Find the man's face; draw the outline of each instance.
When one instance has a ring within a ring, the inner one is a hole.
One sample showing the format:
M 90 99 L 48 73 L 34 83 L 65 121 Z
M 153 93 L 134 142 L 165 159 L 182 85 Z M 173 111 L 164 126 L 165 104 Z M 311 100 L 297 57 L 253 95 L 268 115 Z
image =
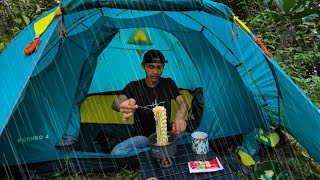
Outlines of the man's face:
M 152 82 L 157 82 L 161 76 L 164 68 L 164 64 L 160 63 L 145 63 L 147 64 L 143 64 L 142 66 L 146 73 L 147 78 Z

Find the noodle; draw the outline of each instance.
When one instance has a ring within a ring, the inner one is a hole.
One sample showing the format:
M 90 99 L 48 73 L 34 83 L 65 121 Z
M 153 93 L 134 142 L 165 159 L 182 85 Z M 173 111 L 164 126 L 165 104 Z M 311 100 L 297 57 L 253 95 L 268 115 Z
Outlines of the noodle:
M 167 118 L 166 109 L 162 106 L 157 106 L 153 108 L 153 111 L 156 123 L 156 128 L 157 140 L 157 144 L 160 145 L 165 145 L 168 143 L 167 126 Z

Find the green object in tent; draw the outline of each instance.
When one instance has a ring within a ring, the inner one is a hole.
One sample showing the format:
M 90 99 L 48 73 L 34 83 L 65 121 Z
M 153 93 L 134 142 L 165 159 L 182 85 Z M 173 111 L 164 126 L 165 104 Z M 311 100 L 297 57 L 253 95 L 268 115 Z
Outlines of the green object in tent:
M 238 154 L 240 157 L 241 162 L 246 166 L 248 166 L 257 165 L 259 162 L 260 164 L 260 154 L 259 156 L 260 147 L 257 141 L 256 140 L 256 136 L 257 132 L 258 131 L 254 130 L 252 132 L 242 135 L 242 145 L 239 150 L 238 153 Z
M 256 162 L 246 149 L 242 148 L 242 150 L 241 148 L 238 152 L 239 157 L 240 155 L 240 159 L 243 165 L 244 164 L 246 166 L 251 166 L 256 164 Z
M 128 41 L 128 44 L 146 45 L 152 45 L 152 42 L 149 36 L 145 31 L 144 29 L 137 29 L 132 36 Z
M 257 129 L 257 133 L 256 137 L 258 141 L 262 143 L 271 147 L 274 147 L 279 143 L 280 139 L 279 135 L 278 134 L 274 132 L 265 134 L 264 131 L 260 128 L 261 129 Z

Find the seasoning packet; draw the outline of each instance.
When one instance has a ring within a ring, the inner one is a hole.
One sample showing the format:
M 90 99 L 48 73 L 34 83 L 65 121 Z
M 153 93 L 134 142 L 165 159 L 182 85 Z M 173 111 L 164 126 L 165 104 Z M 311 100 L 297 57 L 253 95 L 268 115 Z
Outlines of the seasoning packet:
M 217 157 L 213 159 L 208 161 L 192 161 L 188 162 L 189 172 L 192 173 L 212 172 L 217 171 L 224 169 L 220 162 L 218 158 Z

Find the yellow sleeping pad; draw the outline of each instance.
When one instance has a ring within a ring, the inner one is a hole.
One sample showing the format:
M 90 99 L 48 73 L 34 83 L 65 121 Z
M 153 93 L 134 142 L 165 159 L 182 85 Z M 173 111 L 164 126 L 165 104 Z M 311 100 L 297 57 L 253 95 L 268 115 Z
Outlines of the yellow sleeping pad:
M 134 124 L 133 117 L 132 117 L 127 121 L 123 121 L 121 113 L 116 111 L 112 110 L 112 103 L 117 96 L 118 95 L 94 95 L 92 96 L 88 96 L 85 100 L 80 109 L 81 119 L 81 123 L 88 123 L 111 124 Z M 171 116 L 170 118 L 171 122 L 172 122 L 177 111 L 179 106 L 178 105 L 173 99 L 171 102 Z M 186 90 L 182 90 L 181 93 L 187 102 L 189 106 L 189 108 L 191 107 L 192 95 Z M 185 119 L 187 119 L 188 115 L 189 114 L 186 114 Z
M 193 97 L 189 92 L 190 91 L 185 90 L 181 90 L 180 92 L 182 96 L 183 96 L 186 101 L 190 110 L 191 107 L 191 104 Z M 170 121 L 173 122 L 175 115 L 178 110 L 179 106 L 177 102 L 175 100 L 171 100 L 171 114 Z M 187 120 L 189 115 L 188 112 L 185 116 L 185 120 Z
M 81 123 L 89 123 L 110 124 L 134 124 L 133 117 L 132 117 L 127 121 L 123 121 L 121 113 L 113 110 L 111 107 L 112 107 L 112 103 L 117 96 L 115 95 L 93 95 L 95 96 L 90 96 L 86 98 L 80 109 L 81 119 Z

